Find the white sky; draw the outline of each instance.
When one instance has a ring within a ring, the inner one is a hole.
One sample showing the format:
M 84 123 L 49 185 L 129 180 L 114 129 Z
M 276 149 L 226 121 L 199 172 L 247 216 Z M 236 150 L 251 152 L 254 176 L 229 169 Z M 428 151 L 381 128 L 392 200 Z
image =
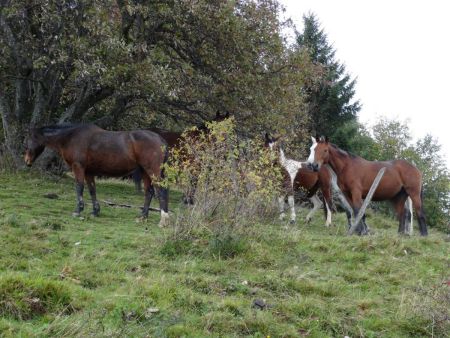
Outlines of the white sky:
M 449 168 L 450 166 L 450 48 L 450 0 L 430 0 L 426 1 L 410 0 L 379 0 L 375 1 L 347 0 L 280 0 L 286 9 L 285 17 L 291 17 L 300 32 L 302 28 L 302 15 L 310 11 L 315 13 L 328 37 L 328 42 L 334 44 L 337 59 L 346 65 L 346 69 L 357 81 L 355 97 L 363 104 L 358 119 L 366 125 L 373 125 L 379 116 L 394 117 L 407 122 L 415 139 L 422 137 L 428 133 L 438 138 Z

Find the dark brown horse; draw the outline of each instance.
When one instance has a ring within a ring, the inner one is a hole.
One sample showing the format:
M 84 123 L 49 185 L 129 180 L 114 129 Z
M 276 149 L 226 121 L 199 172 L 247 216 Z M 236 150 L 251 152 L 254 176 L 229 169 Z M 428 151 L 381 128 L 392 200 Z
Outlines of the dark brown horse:
M 332 201 L 331 186 L 331 175 L 329 171 L 326 167 L 322 167 L 318 172 L 313 171 L 306 162 L 301 162 L 286 158 L 283 150 L 281 146 L 279 137 L 273 137 L 266 133 L 265 136 L 265 146 L 279 153 L 277 160 L 282 172 L 283 178 L 282 187 L 284 195 L 279 197 L 280 219 L 284 219 L 285 216 L 284 211 L 285 197 L 288 196 L 288 203 L 291 209 L 291 223 L 294 223 L 296 218 L 294 200 L 294 192 L 301 190 L 305 191 L 313 205 L 313 209 L 307 214 L 306 221 L 309 222 L 313 215 L 322 204 L 317 194 L 318 190 L 321 190 L 325 204 L 325 209 L 326 226 L 331 226 L 331 220 Z
M 31 130 L 26 146 L 25 161 L 29 167 L 47 146 L 58 152 L 73 172 L 76 181 L 77 203 L 73 216 L 79 216 L 84 207 L 83 194 L 85 180 L 87 184 L 93 202 L 93 215 L 97 217 L 101 209 L 96 197 L 95 176 L 100 175 L 104 176 L 119 177 L 129 174 L 139 167 L 143 175 L 145 190 L 145 201 L 142 216 L 147 217 L 151 200 L 157 188 L 160 203 L 161 217 L 160 225 L 164 225 L 168 215 L 168 192 L 166 187 L 157 185 L 158 180 L 164 178 L 163 164 L 167 159 L 167 146 L 164 140 L 156 133 L 144 130 L 130 131 L 106 131 L 93 124 L 85 125 L 64 125 L 48 126 Z
M 389 200 L 393 205 L 399 219 L 399 233 L 405 233 L 405 220 L 406 216 L 405 207 L 405 203 L 408 197 L 410 197 L 418 219 L 420 231 L 422 236 L 427 236 L 427 228 L 423 208 L 422 174 L 415 166 L 404 160 L 382 161 L 369 161 L 344 151 L 329 142 L 327 138 L 322 137 L 317 141 L 314 137 L 308 162 L 312 164 L 314 170 L 319 170 L 324 164 L 328 164 L 335 172 L 338 178 L 338 185 L 352 207 L 356 216 L 377 174 L 381 168 L 385 167 L 386 170 L 373 196 L 373 201 L 380 201 Z M 357 231 L 360 234 L 367 234 L 368 230 L 364 220 L 358 224 Z
M 206 123 L 202 123 L 202 124 L 196 127 L 195 129 L 184 132 L 176 132 L 167 130 L 160 128 L 153 128 L 147 129 L 158 134 L 165 140 L 168 146 L 169 152 L 169 161 L 170 159 L 170 151 L 177 148 L 182 148 L 183 142 L 186 142 L 185 136 L 191 139 L 195 139 L 201 133 L 209 131 Z M 136 189 L 139 193 L 141 190 L 141 170 L 138 169 L 133 172 L 133 180 L 135 184 Z M 194 198 L 196 182 L 190 182 L 193 188 L 188 194 L 184 196 L 184 202 L 187 204 L 194 204 Z M 229 113 L 222 114 L 219 112 L 217 112 L 215 118 L 210 122 L 219 122 L 224 120 L 230 117 Z

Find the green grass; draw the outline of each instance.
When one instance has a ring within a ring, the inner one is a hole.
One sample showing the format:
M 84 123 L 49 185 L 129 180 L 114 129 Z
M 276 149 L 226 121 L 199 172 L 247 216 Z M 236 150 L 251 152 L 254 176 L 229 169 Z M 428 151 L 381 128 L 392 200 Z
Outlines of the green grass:
M 337 227 L 325 228 L 322 213 L 318 213 L 310 226 L 303 223 L 306 211 L 301 211 L 296 225 L 287 229 L 279 221 L 269 221 L 265 224 L 255 224 L 246 236 L 225 242 L 200 239 L 189 241 L 168 241 L 169 229 L 158 229 L 159 214 L 152 213 L 147 223 L 136 222 L 139 210 L 106 206 L 102 203 L 101 217 L 90 217 L 91 206 L 86 195 L 86 207 L 82 218 L 73 218 L 71 214 L 75 206 L 74 184 L 70 178 L 41 177 L 34 173 L 0 175 L 0 335 L 4 336 L 155 337 L 243 336 L 270 337 L 413 337 L 448 336 L 450 322 L 440 319 L 449 308 L 443 297 L 448 294 L 450 288 L 442 283 L 450 279 L 450 248 L 445 235 L 431 228 L 429 238 L 398 236 L 396 222 L 377 215 L 370 215 L 367 220 L 374 234 L 363 238 L 345 236 L 345 215 L 335 216 Z M 99 199 L 141 206 L 144 197 L 136 195 L 131 184 L 115 180 L 99 181 L 97 187 Z M 263 299 L 268 306 L 264 311 L 251 307 L 255 299 Z M 178 206 L 181 199 L 179 194 L 172 193 L 170 207 Z M 58 199 L 48 199 L 43 195 L 56 192 Z

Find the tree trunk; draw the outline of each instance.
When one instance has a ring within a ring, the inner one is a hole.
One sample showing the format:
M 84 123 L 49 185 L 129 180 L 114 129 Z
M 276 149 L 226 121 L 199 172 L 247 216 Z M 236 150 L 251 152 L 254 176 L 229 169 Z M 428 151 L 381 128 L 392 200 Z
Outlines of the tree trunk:
M 0 115 L 2 120 L 2 124 L 4 133 L 5 143 L 6 149 L 13 160 L 16 167 L 18 168 L 23 167 L 24 163 L 21 157 L 22 149 L 22 144 L 21 140 L 22 130 L 21 126 L 18 120 L 14 118 L 13 114 L 9 105 L 3 93 L 0 93 Z

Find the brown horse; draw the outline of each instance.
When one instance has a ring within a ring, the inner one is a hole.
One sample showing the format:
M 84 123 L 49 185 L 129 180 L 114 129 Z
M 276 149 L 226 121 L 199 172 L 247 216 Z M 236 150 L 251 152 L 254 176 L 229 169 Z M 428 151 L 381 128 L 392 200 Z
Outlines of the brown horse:
M 186 142 L 185 136 L 191 139 L 194 139 L 202 133 L 208 131 L 207 123 L 203 123 L 195 128 L 195 129 L 184 132 L 175 132 L 160 128 L 153 128 L 147 129 L 158 134 L 165 140 L 168 146 L 169 152 L 169 158 L 170 156 L 170 150 L 178 148 L 178 149 L 182 148 L 183 142 Z M 133 180 L 135 184 L 136 191 L 141 192 L 141 178 L 142 180 L 141 170 L 138 169 L 133 172 Z M 192 182 L 191 184 L 194 189 L 184 196 L 184 202 L 187 204 L 194 204 L 194 198 L 196 182 Z M 222 114 L 219 112 L 217 112 L 215 118 L 210 122 L 220 122 L 230 117 L 229 112 Z
M 25 161 L 29 167 L 47 146 L 57 151 L 71 169 L 75 177 L 77 197 L 77 205 L 73 215 L 78 217 L 84 208 L 83 193 L 85 180 L 87 184 L 93 202 L 93 215 L 97 217 L 101 209 L 96 197 L 95 176 L 99 175 L 106 176 L 119 177 L 129 174 L 139 167 L 143 175 L 145 190 L 145 201 L 142 216 L 147 217 L 151 200 L 157 188 L 160 203 L 161 217 L 160 225 L 164 225 L 168 215 L 168 193 L 167 188 L 151 183 L 164 177 L 163 164 L 167 159 L 167 146 L 164 140 L 156 133 L 144 130 L 130 131 L 106 131 L 93 124 L 85 125 L 58 125 L 32 129 L 26 144 Z
M 422 236 L 427 236 L 427 228 L 423 208 L 422 174 L 415 166 L 404 160 L 382 161 L 369 161 L 344 151 L 329 142 L 327 138 L 321 137 L 318 141 L 314 138 L 312 138 L 313 143 L 308 161 L 312 165 L 314 170 L 319 170 L 324 164 L 328 164 L 335 172 L 338 178 L 338 185 L 352 207 L 355 215 L 357 215 L 362 203 L 368 192 L 377 174 L 381 168 L 385 167 L 386 171 L 379 184 L 373 196 L 373 201 L 380 201 L 389 200 L 393 205 L 399 219 L 399 233 L 405 233 L 405 220 L 406 216 L 405 207 L 405 203 L 408 197 L 410 197 L 418 219 L 420 231 Z M 358 224 L 357 231 L 360 235 L 369 233 L 364 220 Z
M 331 220 L 332 197 L 331 190 L 331 176 L 328 168 L 323 167 L 317 172 L 311 170 L 306 162 L 301 162 L 286 158 L 283 150 L 280 144 L 280 138 L 273 137 L 266 133 L 265 136 L 265 146 L 274 151 L 280 152 L 277 161 L 282 171 L 283 178 L 282 187 L 285 196 L 279 196 L 280 219 L 284 219 L 285 216 L 284 211 L 285 197 L 288 196 L 288 203 L 291 209 L 291 217 L 290 222 L 294 223 L 296 218 L 294 200 L 294 193 L 300 190 L 304 190 L 313 205 L 313 209 L 307 214 L 306 221 L 309 222 L 313 215 L 322 204 L 317 194 L 320 188 L 324 199 L 325 209 L 326 226 L 331 226 Z

